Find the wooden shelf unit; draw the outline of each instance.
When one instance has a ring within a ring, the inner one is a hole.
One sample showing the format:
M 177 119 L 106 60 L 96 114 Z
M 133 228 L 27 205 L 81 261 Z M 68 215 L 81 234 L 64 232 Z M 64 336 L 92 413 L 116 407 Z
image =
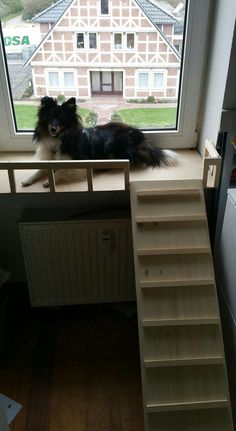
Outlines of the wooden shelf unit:
M 206 431 L 232 431 L 233 429 L 221 326 L 215 282 L 202 184 L 200 180 L 181 181 L 151 181 L 131 183 L 131 204 L 138 316 L 145 427 L 145 431 L 196 431 L 200 429 Z M 193 414 L 196 409 L 199 415 L 191 423 L 189 413 Z M 176 423 L 176 413 L 179 419 Z

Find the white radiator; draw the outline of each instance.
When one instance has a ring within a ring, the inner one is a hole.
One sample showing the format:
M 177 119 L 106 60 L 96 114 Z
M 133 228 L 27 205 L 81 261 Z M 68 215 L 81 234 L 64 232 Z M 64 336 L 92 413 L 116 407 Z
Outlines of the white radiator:
M 135 299 L 133 252 L 132 242 L 131 223 L 129 219 L 70 221 L 19 223 L 20 232 L 22 243 L 31 302 L 31 306 L 50 306 L 70 304 L 127 301 Z

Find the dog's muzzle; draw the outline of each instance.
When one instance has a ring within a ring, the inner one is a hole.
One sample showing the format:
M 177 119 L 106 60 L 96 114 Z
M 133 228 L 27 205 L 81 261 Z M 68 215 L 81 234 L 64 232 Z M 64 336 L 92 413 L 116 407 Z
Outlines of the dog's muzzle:
M 58 136 L 60 133 L 62 129 L 60 128 L 62 127 L 56 126 L 49 125 L 48 131 L 49 129 L 49 134 L 54 137 Z

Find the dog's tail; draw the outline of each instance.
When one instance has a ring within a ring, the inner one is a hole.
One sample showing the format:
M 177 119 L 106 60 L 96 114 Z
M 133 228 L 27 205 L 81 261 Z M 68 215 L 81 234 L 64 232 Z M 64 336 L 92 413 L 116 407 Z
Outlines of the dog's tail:
M 154 168 L 164 166 L 168 166 L 175 165 L 177 161 L 177 155 L 174 151 L 161 149 L 155 146 L 151 143 L 145 141 L 133 147 L 133 153 L 130 158 L 131 165 L 143 164 L 147 166 L 150 166 Z

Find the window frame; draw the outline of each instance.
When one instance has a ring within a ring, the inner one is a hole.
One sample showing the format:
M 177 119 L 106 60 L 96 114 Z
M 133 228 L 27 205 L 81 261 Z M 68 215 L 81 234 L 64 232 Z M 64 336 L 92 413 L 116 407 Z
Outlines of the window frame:
M 117 51 L 121 51 L 123 48 L 124 39 L 123 34 L 122 32 L 114 32 L 113 35 L 113 50 L 117 52 Z M 116 47 L 115 39 L 116 35 L 120 35 L 121 37 L 121 44 L 120 44 L 121 46 L 120 47 Z
M 205 0 L 203 3 L 198 0 L 189 0 L 189 4 L 187 18 L 188 25 L 186 31 L 185 45 L 182 70 L 184 71 L 184 79 L 181 85 L 178 112 L 179 112 L 177 130 L 143 130 L 147 137 L 160 147 L 165 148 L 195 148 L 196 129 L 198 120 L 198 113 L 203 80 L 203 74 L 206 61 L 206 56 L 208 37 L 211 0 Z M 32 143 L 32 131 L 28 131 L 16 132 L 14 120 L 14 113 L 11 106 L 11 96 L 7 82 L 7 73 L 5 63 L 5 54 L 2 44 L 0 40 L 0 99 L 2 102 L 0 105 L 0 114 L 2 122 L 0 145 L 0 150 L 9 151 L 31 151 L 35 148 Z M 195 55 L 190 55 L 192 51 Z
M 75 89 L 76 87 L 76 74 L 75 76 L 76 71 L 74 69 L 70 68 L 54 68 L 50 67 L 45 69 L 45 74 L 46 88 L 49 89 L 53 90 L 57 89 L 60 90 L 60 95 L 65 90 L 71 89 Z M 74 86 L 72 87 L 67 87 L 63 84 L 65 84 L 64 73 L 73 73 L 74 81 Z M 58 77 L 59 81 L 58 88 L 57 86 L 53 87 L 49 85 L 49 73 L 58 73 Z
M 110 7 L 109 0 L 105 0 L 107 1 L 107 13 L 102 12 L 102 0 L 100 0 L 99 3 L 99 8 L 100 16 L 109 16 L 110 14 Z
M 86 37 L 85 32 L 84 32 L 80 31 L 82 32 L 76 32 L 76 49 L 80 51 L 83 50 L 85 50 L 86 44 Z M 78 35 L 83 35 L 83 47 L 78 47 Z

